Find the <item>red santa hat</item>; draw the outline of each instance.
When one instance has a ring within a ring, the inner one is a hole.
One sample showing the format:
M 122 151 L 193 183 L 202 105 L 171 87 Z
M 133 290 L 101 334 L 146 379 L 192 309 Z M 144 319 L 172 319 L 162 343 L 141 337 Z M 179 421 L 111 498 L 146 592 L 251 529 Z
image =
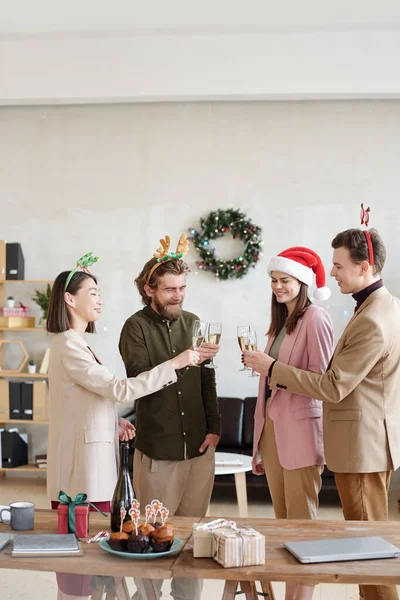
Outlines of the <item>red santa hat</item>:
M 308 286 L 312 286 L 314 273 L 316 278 L 316 289 L 314 293 L 314 298 L 321 301 L 326 300 L 330 297 L 331 293 L 330 289 L 326 286 L 326 281 L 325 270 L 321 258 L 316 252 L 304 247 L 292 247 L 285 250 L 275 257 L 271 258 L 267 270 L 270 277 L 273 270 L 285 273 L 295 278 L 304 283 Z

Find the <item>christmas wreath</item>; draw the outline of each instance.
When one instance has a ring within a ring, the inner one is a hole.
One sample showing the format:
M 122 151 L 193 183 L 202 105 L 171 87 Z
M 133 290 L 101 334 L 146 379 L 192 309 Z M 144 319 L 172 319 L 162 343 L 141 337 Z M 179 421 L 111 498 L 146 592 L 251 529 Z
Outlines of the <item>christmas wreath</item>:
M 189 229 L 193 243 L 199 254 L 201 260 L 195 262 L 200 269 L 214 273 L 217 278 L 222 280 L 242 278 L 248 271 L 250 267 L 254 267 L 262 253 L 263 242 L 261 238 L 261 228 L 253 223 L 240 210 L 229 209 L 213 211 L 205 218 L 200 219 L 200 232 L 193 228 Z M 239 238 L 243 243 L 243 251 L 241 255 L 235 258 L 228 260 L 219 259 L 216 255 L 215 250 L 209 242 L 223 236 L 228 232 L 232 233 L 233 238 Z

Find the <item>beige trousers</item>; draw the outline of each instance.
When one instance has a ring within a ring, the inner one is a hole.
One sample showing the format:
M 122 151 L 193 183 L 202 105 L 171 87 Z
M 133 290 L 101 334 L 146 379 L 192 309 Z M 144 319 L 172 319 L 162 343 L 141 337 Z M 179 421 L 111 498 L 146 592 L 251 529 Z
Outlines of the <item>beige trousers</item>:
M 260 448 L 276 518 L 285 519 L 315 519 L 319 503 L 318 498 L 322 483 L 321 476 L 324 467 L 319 464 L 292 470 L 286 470 L 280 464 L 277 451 L 273 422 L 269 416 L 266 408 L 266 419 L 260 442 Z
M 215 449 L 209 445 L 205 454 L 199 457 L 182 461 L 170 461 L 154 460 L 137 450 L 135 450 L 133 472 L 133 484 L 135 492 L 142 507 L 149 503 L 154 499 L 160 500 L 169 510 L 169 516 L 179 516 L 202 517 L 206 514 L 211 495 L 214 482 L 215 460 Z
M 266 406 L 266 418 L 264 428 L 260 440 L 260 449 L 276 518 L 283 519 L 315 519 L 318 507 L 318 495 L 321 488 L 321 475 L 324 467 L 319 464 L 292 470 L 286 470 L 280 464 L 277 451 L 273 422 L 269 416 Z M 315 586 L 310 586 L 291 583 L 286 583 L 285 600 L 311 600 Z
M 343 509 L 345 520 L 383 521 L 388 519 L 388 492 L 391 475 L 391 471 L 387 472 L 367 473 L 356 474 L 350 473 L 335 473 L 335 479 L 337 488 Z M 398 600 L 397 590 L 395 585 L 359 585 L 360 595 L 365 600 Z
M 154 460 L 135 449 L 133 472 L 133 483 L 136 495 L 143 508 L 154 499 L 160 500 L 169 510 L 169 516 L 175 516 L 202 517 L 206 515 L 214 482 L 215 460 L 215 450 L 211 445 L 203 456 L 183 461 L 164 461 Z M 203 584 L 202 580 L 178 579 L 173 579 L 171 583 L 171 595 L 176 600 L 200 600 Z M 135 580 L 138 591 L 131 600 L 141 600 L 146 598 L 140 580 Z M 160 599 L 161 594 L 162 580 L 152 580 L 153 588 Z

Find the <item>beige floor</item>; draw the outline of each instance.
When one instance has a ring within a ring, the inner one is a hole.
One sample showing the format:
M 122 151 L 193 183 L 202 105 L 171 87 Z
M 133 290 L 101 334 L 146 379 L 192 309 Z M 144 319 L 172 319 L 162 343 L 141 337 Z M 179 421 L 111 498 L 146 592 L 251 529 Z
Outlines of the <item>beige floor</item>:
M 58 597 L 54 573 L 32 573 L 25 571 L 0 570 L 0 600 L 11 600 L 26 598 L 30 600 L 53 600 Z M 17 499 L 33 501 L 38 508 L 49 508 L 45 493 L 45 484 L 44 479 L 28 478 L 21 479 L 10 477 L 0 479 L 0 504 L 7 504 Z M 358 586 L 350 585 L 336 585 L 322 584 L 316 587 L 313 600 L 358 600 Z M 221 516 L 233 518 L 238 515 L 235 496 L 232 492 L 223 490 L 213 495 L 210 514 L 217 517 Z M 273 509 L 265 491 L 259 490 L 251 490 L 249 494 L 249 517 L 273 517 Z M 321 496 L 321 504 L 318 519 L 343 519 L 339 503 L 335 494 L 323 492 Z M 400 521 L 400 514 L 397 509 L 397 500 L 400 495 L 400 473 L 396 473 L 393 477 L 389 497 L 390 519 L 394 521 Z M 202 598 L 209 600 L 217 600 L 222 597 L 223 581 L 205 581 Z M 282 600 L 284 596 L 284 584 L 275 582 L 274 587 L 277 600 Z M 170 588 L 169 582 L 165 581 L 163 588 L 163 599 L 170 598 L 169 592 Z M 132 594 L 135 588 L 132 581 L 128 583 Z

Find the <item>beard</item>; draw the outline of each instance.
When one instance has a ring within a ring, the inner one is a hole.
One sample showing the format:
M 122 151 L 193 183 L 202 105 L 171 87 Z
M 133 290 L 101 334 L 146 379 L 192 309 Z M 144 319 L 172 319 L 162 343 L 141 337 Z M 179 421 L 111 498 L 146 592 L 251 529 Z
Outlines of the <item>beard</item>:
M 182 312 L 182 308 L 183 302 L 176 304 L 166 303 L 168 304 L 162 304 L 155 299 L 154 300 L 154 304 L 157 312 L 164 318 L 170 321 L 175 321 L 181 316 Z

